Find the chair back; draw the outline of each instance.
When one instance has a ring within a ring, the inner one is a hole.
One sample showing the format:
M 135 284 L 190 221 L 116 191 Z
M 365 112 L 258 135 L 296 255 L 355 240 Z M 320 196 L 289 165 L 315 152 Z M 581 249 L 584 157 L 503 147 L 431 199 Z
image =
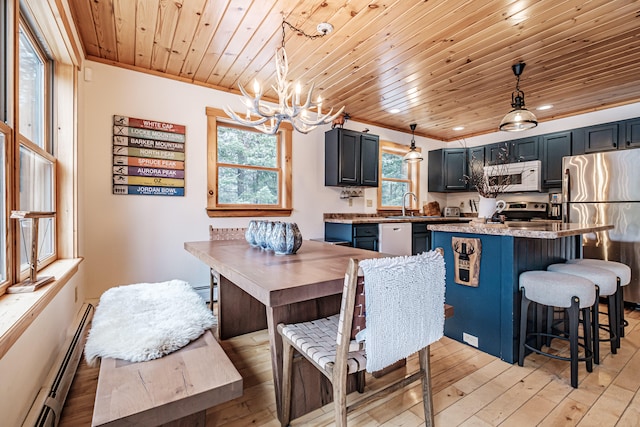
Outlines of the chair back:
M 209 230 L 210 240 L 241 240 L 245 238 L 246 228 L 215 228 L 210 225 Z
M 444 320 L 445 270 L 443 255 L 438 251 L 430 251 L 419 255 L 369 259 L 360 261 L 358 265 L 364 274 L 366 305 L 366 334 L 367 372 L 374 372 L 384 368 L 426 347 L 443 336 Z M 353 317 L 353 304 L 350 300 L 351 307 L 349 313 Z M 349 293 L 348 298 L 356 298 Z

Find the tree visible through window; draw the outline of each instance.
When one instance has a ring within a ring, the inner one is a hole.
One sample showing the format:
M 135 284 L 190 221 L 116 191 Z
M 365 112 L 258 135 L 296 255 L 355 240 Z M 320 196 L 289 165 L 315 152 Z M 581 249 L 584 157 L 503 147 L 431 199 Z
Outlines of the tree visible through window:
M 279 200 L 279 178 L 278 137 L 274 135 L 268 135 L 254 131 L 239 129 L 234 127 L 218 126 L 218 141 L 217 148 L 218 170 L 218 204 L 238 204 L 277 205 Z
M 207 211 L 210 216 L 274 216 L 289 215 L 291 211 L 291 128 L 284 125 L 276 135 L 268 135 L 254 129 L 230 123 L 224 112 L 208 107 L 207 112 L 209 125 L 208 142 L 209 159 L 208 172 L 208 198 Z
M 381 141 L 380 148 L 380 186 L 378 190 L 378 209 L 401 209 L 403 202 L 403 195 L 407 192 L 413 192 L 418 195 L 419 167 L 414 163 L 407 163 L 403 161 L 403 157 L 408 150 L 407 146 L 386 141 Z M 417 203 L 411 198 L 408 207 L 415 209 L 417 208 Z

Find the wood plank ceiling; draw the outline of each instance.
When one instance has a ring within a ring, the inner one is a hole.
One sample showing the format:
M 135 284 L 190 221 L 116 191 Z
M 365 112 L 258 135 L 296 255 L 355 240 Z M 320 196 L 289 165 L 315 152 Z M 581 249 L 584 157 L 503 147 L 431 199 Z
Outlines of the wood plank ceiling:
M 251 89 L 254 78 L 269 87 L 275 80 L 274 50 L 282 44 L 282 18 L 309 34 L 316 34 L 317 24 L 327 21 L 334 26 L 334 31 L 323 38 L 307 39 L 287 29 L 285 41 L 289 62 L 289 77 L 305 84 L 303 95 L 312 81 L 325 106 L 344 106 L 354 120 L 409 132 L 409 123 L 418 123 L 417 134 L 448 141 L 494 131 L 509 109 L 516 80 L 510 66 L 519 61 L 527 62 L 519 87 L 525 92 L 526 105 L 542 121 L 640 101 L 640 0 L 340 0 L 68 0 L 88 59 L 162 75 L 237 93 L 238 82 Z M 552 104 L 551 110 L 537 111 L 537 106 Z M 242 110 L 240 98 L 233 109 Z M 455 126 L 465 126 L 463 131 L 453 131 Z M 273 90 L 265 95 L 274 100 Z

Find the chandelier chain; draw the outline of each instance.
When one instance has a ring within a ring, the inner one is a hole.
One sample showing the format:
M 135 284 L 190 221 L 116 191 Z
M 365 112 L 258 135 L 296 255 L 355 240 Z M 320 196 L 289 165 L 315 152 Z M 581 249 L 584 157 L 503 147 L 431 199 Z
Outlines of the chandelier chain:
M 309 39 L 314 39 L 324 37 L 327 33 L 328 32 L 324 32 L 317 34 L 315 34 L 311 35 L 304 32 L 303 30 L 296 27 L 287 21 L 283 19 L 282 26 L 282 47 L 286 46 L 285 45 L 285 25 L 289 27 L 292 31 L 294 31 L 300 35 L 304 36 Z

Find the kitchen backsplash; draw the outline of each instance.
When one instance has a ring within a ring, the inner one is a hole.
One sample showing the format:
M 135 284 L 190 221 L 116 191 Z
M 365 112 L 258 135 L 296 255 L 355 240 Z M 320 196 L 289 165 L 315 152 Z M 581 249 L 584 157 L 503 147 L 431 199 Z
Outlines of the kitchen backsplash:
M 447 196 L 445 205 L 441 204 L 441 208 L 445 206 L 457 207 L 461 208 L 461 213 L 470 213 L 472 212 L 469 201 L 472 199 L 476 201 L 476 205 L 479 200 L 479 196 L 477 192 L 467 192 L 465 193 L 449 193 Z M 548 203 L 549 199 L 548 193 L 530 192 L 525 193 L 505 193 L 498 197 L 499 200 L 503 200 L 507 202 L 524 201 L 541 202 Z

